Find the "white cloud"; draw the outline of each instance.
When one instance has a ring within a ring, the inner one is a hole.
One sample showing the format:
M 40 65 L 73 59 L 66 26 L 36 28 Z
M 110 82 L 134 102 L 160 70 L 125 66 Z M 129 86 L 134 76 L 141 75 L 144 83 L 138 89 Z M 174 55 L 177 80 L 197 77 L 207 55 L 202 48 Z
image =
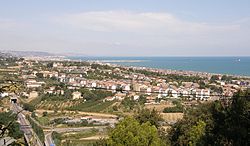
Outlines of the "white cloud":
M 37 48 L 52 51 L 63 51 L 61 52 L 74 51 L 81 52 L 85 54 L 94 55 L 175 55 L 226 55 L 227 51 L 233 55 L 243 55 L 250 54 L 246 49 L 250 47 L 250 32 L 249 28 L 250 22 L 247 18 L 230 23 L 223 23 L 214 24 L 203 22 L 203 23 L 181 19 L 169 13 L 121 11 L 93 11 L 91 12 L 85 12 L 66 14 L 60 16 L 56 16 L 41 20 L 38 22 L 27 21 L 23 22 L 21 26 L 17 26 L 20 22 L 0 19 L 0 47 L 19 48 Z M 10 30 L 18 30 L 11 33 L 7 33 Z
M 55 18 L 59 23 L 70 26 L 74 28 L 85 29 L 83 30 L 103 31 L 112 32 L 116 31 L 139 32 L 153 33 L 157 32 L 186 33 L 206 33 L 212 31 L 217 31 L 221 32 L 226 31 L 234 31 L 239 29 L 239 25 L 212 25 L 204 23 L 191 22 L 182 20 L 168 13 L 162 13 L 142 12 L 120 11 L 95 11 L 91 12 L 87 12 L 72 14 L 68 14 L 61 17 Z

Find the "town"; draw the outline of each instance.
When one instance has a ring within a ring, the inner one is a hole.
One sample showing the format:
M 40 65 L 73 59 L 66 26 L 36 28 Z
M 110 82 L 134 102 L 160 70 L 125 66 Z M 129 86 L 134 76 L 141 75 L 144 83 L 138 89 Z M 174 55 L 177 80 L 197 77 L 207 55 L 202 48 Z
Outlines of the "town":
M 48 146 L 53 143 L 57 143 L 57 145 L 69 143 L 73 145 L 78 142 L 71 139 L 75 136 L 82 139 L 82 141 L 89 142 L 95 141 L 102 137 L 107 137 L 105 130 L 108 126 L 114 127 L 116 123 L 126 115 L 131 115 L 133 112 L 142 107 L 160 112 L 164 120 L 161 124 L 165 128 L 183 118 L 184 109 L 203 103 L 224 99 L 230 99 L 237 91 L 249 88 L 250 82 L 250 78 L 237 76 L 188 71 L 165 70 L 141 67 L 130 67 L 95 61 L 82 61 L 63 59 L 25 58 L 11 57 L 1 57 L 1 87 L 3 90 L 0 95 L 3 100 L 0 106 L 0 111 L 5 112 L 12 110 L 17 113 L 22 110 L 24 111 L 19 118 L 19 123 L 25 125 L 30 122 L 31 127 L 31 131 L 37 138 L 36 144 L 40 145 L 44 143 Z M 26 142 L 34 143 L 31 138 L 27 137 Z M 23 117 L 27 119 L 22 121 Z M 24 129 L 24 133 L 28 134 Z

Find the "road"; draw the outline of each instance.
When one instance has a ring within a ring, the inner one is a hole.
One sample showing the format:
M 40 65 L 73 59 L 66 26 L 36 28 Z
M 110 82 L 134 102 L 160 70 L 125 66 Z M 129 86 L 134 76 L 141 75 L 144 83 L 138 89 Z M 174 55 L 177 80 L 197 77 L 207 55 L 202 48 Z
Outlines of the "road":
M 45 145 L 48 146 L 55 145 L 53 140 L 52 137 L 52 132 L 48 132 L 50 133 L 45 134 Z
M 15 140 L 16 142 L 16 140 L 10 137 L 5 137 L 1 139 L 0 140 L 0 146 L 7 146 L 14 142 Z
M 20 123 L 21 130 L 24 132 L 24 136 L 27 141 L 28 144 L 33 146 L 34 145 L 39 146 L 43 146 L 43 144 L 40 140 L 36 134 L 33 130 L 28 120 L 26 120 L 25 115 L 21 112 L 19 112 L 24 110 L 19 106 L 17 104 L 13 103 L 12 106 L 12 110 L 16 113 L 20 113 L 16 116 L 18 116 L 18 120 Z
M 102 130 L 108 127 L 106 126 L 100 126 L 84 127 L 80 127 L 72 128 L 74 127 L 66 128 L 56 128 L 45 126 L 42 125 L 33 118 L 31 116 L 31 120 L 32 120 L 38 125 L 44 129 L 43 131 L 46 133 L 45 136 L 45 145 L 48 146 L 55 145 L 52 137 L 52 133 L 53 131 L 58 133 L 73 132 L 77 132 L 89 130 L 94 129 Z

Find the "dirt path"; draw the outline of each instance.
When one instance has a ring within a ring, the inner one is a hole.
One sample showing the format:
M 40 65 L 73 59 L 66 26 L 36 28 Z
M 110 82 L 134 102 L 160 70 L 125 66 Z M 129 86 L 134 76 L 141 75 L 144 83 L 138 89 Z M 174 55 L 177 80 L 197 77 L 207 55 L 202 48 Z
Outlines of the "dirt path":
M 101 138 L 107 138 L 109 136 L 103 135 L 98 135 L 89 137 L 83 138 L 79 139 L 81 140 L 99 140 Z

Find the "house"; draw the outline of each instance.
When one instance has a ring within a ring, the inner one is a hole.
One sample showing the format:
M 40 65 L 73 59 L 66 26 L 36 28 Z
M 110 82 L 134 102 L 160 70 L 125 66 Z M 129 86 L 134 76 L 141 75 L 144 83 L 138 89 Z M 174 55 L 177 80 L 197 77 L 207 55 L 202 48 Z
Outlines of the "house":
M 148 87 L 146 93 L 147 91 L 147 95 L 151 95 L 152 90 L 151 87 Z
M 6 92 L 2 92 L 4 93 L 0 93 L 0 97 L 5 97 L 10 95 Z
M 208 89 L 199 89 L 197 90 L 196 91 L 196 98 L 201 100 L 206 99 L 208 99 L 210 96 L 210 90 Z
M 27 98 L 37 98 L 38 96 L 38 92 L 36 91 L 32 91 L 29 93 L 29 97 Z
M 124 93 L 119 93 L 121 92 L 117 93 L 114 95 L 115 99 L 120 100 L 120 101 L 124 99 L 126 96 L 126 94 Z
M 133 85 L 133 88 L 135 92 L 140 92 L 140 84 L 137 84 L 137 83 Z
M 141 97 L 138 95 L 134 95 L 133 98 L 135 100 L 137 100 Z
M 110 96 L 106 97 L 103 101 L 103 102 L 107 101 L 111 101 L 115 100 L 115 96 L 111 97 L 113 96 Z
M 26 84 L 27 88 L 36 88 L 40 87 L 44 84 L 46 83 L 44 82 L 37 82 L 36 80 L 32 79 L 28 79 L 27 81 L 26 79 Z
M 77 99 L 84 98 L 82 97 L 80 92 L 77 91 L 72 93 L 72 97 L 73 99 Z
M 166 92 L 164 93 L 171 97 L 176 98 L 178 98 L 178 94 L 179 95 L 177 91 L 177 90 L 170 88 L 167 89 L 163 92 Z
M 147 96 L 146 99 L 147 102 L 144 104 L 154 104 L 155 102 L 156 97 L 152 96 Z
M 92 82 L 91 85 L 92 88 L 96 88 L 97 87 L 97 83 L 96 82 Z
M 116 85 L 112 85 L 111 88 L 112 92 L 116 92 L 117 86 Z
M 124 88 L 125 91 L 130 91 L 131 89 L 130 90 L 130 85 L 128 84 L 129 85 L 125 85 Z
M 171 92 L 173 98 L 178 98 L 178 92 L 176 90 L 172 89 Z

